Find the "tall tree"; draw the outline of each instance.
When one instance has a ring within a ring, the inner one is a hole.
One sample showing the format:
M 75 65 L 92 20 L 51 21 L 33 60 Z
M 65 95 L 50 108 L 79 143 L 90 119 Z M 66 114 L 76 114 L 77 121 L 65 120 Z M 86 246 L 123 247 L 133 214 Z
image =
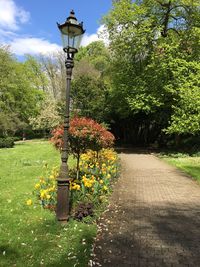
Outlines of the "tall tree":
M 0 49 L 0 113 L 0 135 L 5 135 L 14 134 L 18 130 L 23 128 L 27 125 L 29 116 L 34 115 L 37 111 L 37 103 L 41 100 L 43 96 L 43 92 L 34 85 L 37 84 L 28 78 L 33 77 L 32 71 L 27 67 L 26 63 L 21 63 L 16 60 L 10 52 L 8 47 L 2 46 Z
M 109 61 L 109 54 L 107 49 L 102 41 L 97 41 L 92 43 L 85 47 L 82 47 L 78 53 L 75 58 L 75 66 L 73 74 L 72 88 L 71 92 L 72 102 L 72 108 L 75 113 L 83 116 L 90 117 L 100 122 L 107 122 L 110 107 L 109 102 L 109 81 L 108 77 Z
M 66 80 L 65 65 L 65 60 L 64 53 L 62 52 L 57 52 L 57 53 L 46 55 L 40 55 L 39 59 L 40 63 L 48 81 L 49 81 L 48 86 L 45 91 L 50 94 L 57 100 L 63 100 L 66 88 Z
M 149 137 L 157 128 L 157 138 L 164 128 L 169 133 L 188 133 L 187 126 L 181 126 L 183 116 L 180 111 L 185 114 L 197 114 L 188 118 L 187 125 L 191 123 L 196 125 L 190 128 L 194 134 L 200 131 L 198 119 L 199 118 L 198 101 L 200 94 L 198 78 L 199 74 L 200 28 L 200 5 L 198 0 L 146 0 L 140 1 L 122 0 L 114 3 L 114 7 L 105 18 L 104 21 L 108 29 L 110 40 L 110 47 L 112 58 L 112 97 L 114 115 L 120 122 L 123 118 L 123 122 L 130 126 L 130 120 L 134 123 L 135 132 L 130 139 L 140 135 L 144 135 L 144 131 Z M 191 104 L 188 111 L 187 104 L 187 94 Z M 172 126 L 179 122 L 179 127 Z M 195 99 L 190 97 L 190 95 L 196 95 Z

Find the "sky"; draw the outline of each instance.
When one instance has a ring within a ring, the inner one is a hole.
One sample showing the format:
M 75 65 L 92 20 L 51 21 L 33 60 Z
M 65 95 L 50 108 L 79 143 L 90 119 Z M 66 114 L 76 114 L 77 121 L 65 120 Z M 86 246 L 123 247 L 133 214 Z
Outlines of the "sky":
M 61 43 L 60 34 L 56 24 L 56 22 L 63 23 L 69 15 L 72 8 L 79 22 L 83 21 L 83 25 L 86 30 L 81 44 L 84 46 L 98 39 L 98 34 L 103 27 L 101 21 L 102 17 L 112 8 L 112 0 L 0 0 L 0 44 L 9 44 L 13 53 L 19 58 L 24 56 L 24 54 L 29 54 L 36 55 L 39 53 L 50 53 L 55 51 L 61 49 Z

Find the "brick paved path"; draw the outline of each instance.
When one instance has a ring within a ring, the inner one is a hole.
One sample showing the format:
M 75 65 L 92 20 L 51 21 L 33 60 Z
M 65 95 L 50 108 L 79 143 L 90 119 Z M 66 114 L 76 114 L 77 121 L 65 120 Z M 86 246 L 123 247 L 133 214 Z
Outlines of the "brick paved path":
M 103 214 L 99 224 L 98 236 L 94 248 L 94 256 L 89 266 L 118 267 L 178 267 L 191 266 L 200 267 L 200 186 L 188 177 L 179 171 L 163 162 L 152 155 L 144 154 L 121 154 L 122 163 L 123 169 L 121 177 L 115 186 L 111 201 L 107 211 Z

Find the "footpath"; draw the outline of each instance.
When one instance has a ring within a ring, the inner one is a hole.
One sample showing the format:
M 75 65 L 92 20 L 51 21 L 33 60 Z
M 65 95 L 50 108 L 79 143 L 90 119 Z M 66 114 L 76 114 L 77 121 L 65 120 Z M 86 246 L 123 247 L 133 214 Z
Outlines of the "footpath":
M 98 231 L 98 235 L 94 245 L 93 256 L 88 266 L 118 267 L 200 267 L 200 186 L 188 176 L 154 156 L 150 154 L 140 153 L 121 153 L 122 171 L 121 176 L 114 187 L 114 191 L 110 200 L 110 204 L 99 221 Z

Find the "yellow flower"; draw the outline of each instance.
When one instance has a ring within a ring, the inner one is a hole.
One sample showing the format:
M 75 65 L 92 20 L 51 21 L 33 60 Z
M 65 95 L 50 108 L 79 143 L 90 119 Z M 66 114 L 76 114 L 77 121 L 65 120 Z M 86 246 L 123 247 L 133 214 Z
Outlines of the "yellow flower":
M 54 191 L 55 191 L 55 186 L 53 186 L 48 189 L 49 192 Z
M 53 179 L 56 178 L 52 175 L 51 174 L 49 178 L 51 179 Z
M 80 190 L 80 185 L 76 184 L 74 187 L 75 190 Z
M 98 181 L 101 183 L 99 184 L 103 184 L 103 180 Z
M 109 174 L 107 174 L 107 178 L 110 179 L 111 177 L 111 175 Z
M 31 199 L 28 199 L 26 202 L 27 205 L 30 206 L 33 204 L 33 203 Z
M 108 189 L 108 187 L 104 185 L 103 188 L 103 190 L 107 191 Z
M 35 189 L 39 189 L 40 188 L 40 184 L 38 183 L 36 184 L 35 185 Z
M 71 182 L 70 185 L 70 190 L 80 190 L 80 185 L 75 183 L 76 182 Z
M 48 193 L 46 197 L 48 199 L 48 201 L 51 197 Z
M 44 199 L 46 196 L 46 190 L 42 190 L 41 189 L 40 194 L 41 199 Z
M 40 180 L 41 185 L 42 184 L 46 184 L 45 180 L 43 178 L 41 179 Z
M 92 186 L 94 182 L 94 180 L 91 180 L 86 178 L 84 179 L 83 180 L 84 186 L 89 188 L 92 187 Z

